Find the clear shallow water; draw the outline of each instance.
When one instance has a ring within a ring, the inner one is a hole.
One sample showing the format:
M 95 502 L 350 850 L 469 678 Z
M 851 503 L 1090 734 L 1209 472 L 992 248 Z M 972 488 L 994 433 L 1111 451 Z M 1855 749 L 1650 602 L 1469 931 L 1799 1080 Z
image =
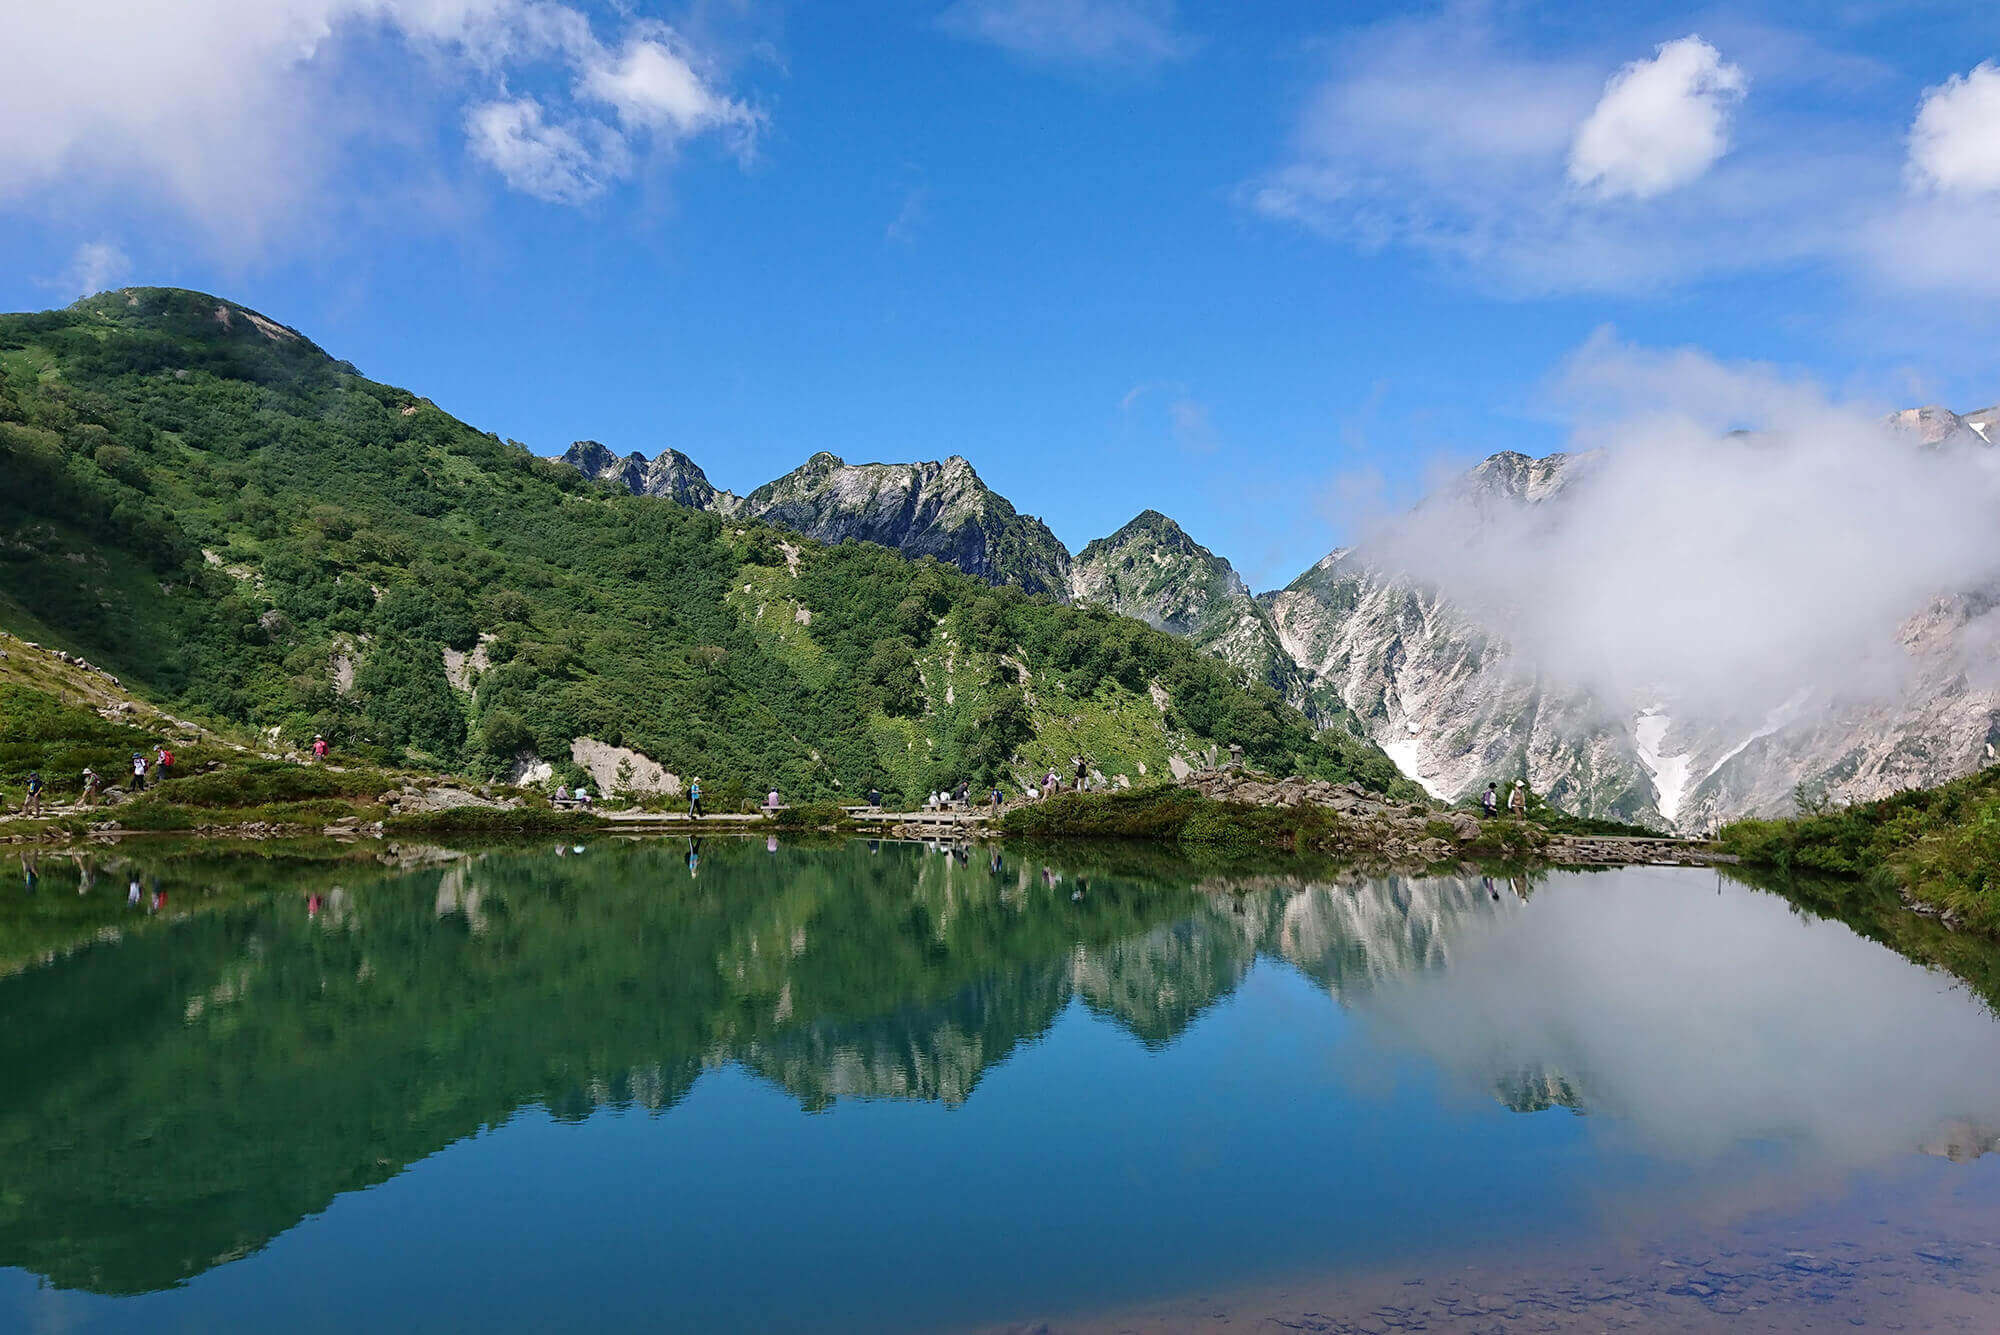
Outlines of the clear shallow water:
M 1162 1330 L 1213 1320 L 1206 1295 L 1461 1272 L 1468 1263 L 1527 1269 L 1605 1246 L 1841 1244 L 1907 1260 L 1904 1293 L 1932 1282 L 1912 1248 L 1956 1249 L 1934 1278 L 1977 1309 L 1967 1241 L 2000 1207 L 2000 1120 L 2000 1023 L 1963 987 L 1774 897 L 1697 871 L 1650 869 L 1501 881 L 1204 875 L 1157 853 L 941 854 L 910 844 L 797 850 L 710 841 L 691 876 L 684 843 L 604 843 L 577 855 L 505 852 L 416 870 L 139 856 L 80 864 L 45 855 L 0 903 L 0 1330 L 155 1330 L 972 1329 L 1029 1321 L 1084 1322 L 1163 1303 Z

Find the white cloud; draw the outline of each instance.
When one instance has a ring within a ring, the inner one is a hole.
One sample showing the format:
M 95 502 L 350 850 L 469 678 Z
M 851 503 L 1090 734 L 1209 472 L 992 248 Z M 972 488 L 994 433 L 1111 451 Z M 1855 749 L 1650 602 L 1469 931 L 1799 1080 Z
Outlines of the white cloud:
M 78 297 L 89 296 L 116 286 L 131 270 L 131 260 L 119 246 L 107 239 L 83 244 L 78 247 L 68 267 L 56 282 L 66 294 Z
M 1055 62 L 1133 67 L 1155 65 L 1185 56 L 1191 45 L 1177 30 L 1173 0 L 959 0 L 940 17 L 943 27 L 960 36 L 985 41 L 1021 56 Z
M 1910 136 L 1910 169 L 1914 182 L 1941 192 L 1970 194 L 2000 192 L 2000 68 L 1988 61 L 1925 92 Z
M 1392 521 L 1364 544 L 1386 563 L 1435 581 L 1456 601 L 1502 632 L 1523 659 L 1620 701 L 1665 698 L 1705 718 L 1758 717 L 1808 685 L 1858 699 L 1893 692 L 1908 664 L 1897 643 L 1896 627 L 1934 597 L 1978 589 L 2000 575 L 2000 455 L 1985 449 L 1923 450 L 1889 430 L 1882 406 L 1833 400 L 1817 384 L 1758 365 L 1721 362 L 1700 351 L 1638 349 L 1601 332 L 1568 361 L 1555 389 L 1574 422 L 1572 449 L 1603 452 L 1558 500 L 1518 510 L 1447 496 Z
M 1239 203 L 1254 212 L 1366 251 L 1403 247 L 1429 257 L 1453 277 L 1510 297 L 1587 292 L 1644 293 L 1683 283 L 1797 264 L 1865 262 L 1870 226 L 1899 196 L 1900 152 L 1887 133 L 1873 143 L 1848 124 L 1816 120 L 1782 106 L 1767 108 L 1733 148 L 1727 113 L 1749 78 L 1694 38 L 1668 43 L 1653 56 L 1618 71 L 1599 55 L 1519 49 L 1480 5 L 1361 28 L 1335 47 L 1328 75 L 1303 103 L 1286 156 L 1238 190 Z M 1779 67 L 1768 75 L 1772 87 L 1799 86 L 1799 71 Z M 1785 58 L 1788 47 L 1766 39 L 1754 49 Z
M 678 49 L 670 31 L 659 35 L 632 38 L 615 57 L 607 53 L 587 66 L 579 87 L 583 95 L 611 106 L 624 124 L 657 130 L 674 139 L 684 139 L 709 129 L 726 127 L 744 131 L 757 124 L 757 116 L 746 106 L 716 93 Z
M 612 134 L 634 149 L 742 120 L 742 105 L 715 91 L 712 79 L 688 77 L 675 95 L 659 82 L 655 47 L 693 75 L 685 45 L 662 25 L 621 20 L 619 55 L 606 49 L 583 11 L 553 0 L 98 0 L 90 4 L 20 6 L 9 14 L 0 59 L 0 206 L 58 194 L 67 202 L 89 193 L 152 200 L 201 227 L 224 249 L 253 250 L 318 219 L 345 196 L 378 196 L 400 169 L 413 181 L 431 178 L 432 127 L 463 123 L 478 161 L 512 163 L 502 176 L 546 198 L 582 200 L 623 170 Z M 591 128 L 565 95 L 544 95 L 533 114 L 506 87 L 511 76 L 540 87 L 572 79 L 618 94 L 619 127 Z M 361 147 L 387 150 L 363 162 Z
M 1645 200 L 1693 182 L 1709 170 L 1728 148 L 1730 115 L 1748 83 L 1741 69 L 1724 61 L 1719 52 L 1699 37 L 1693 35 L 1659 45 L 1655 58 L 1630 63 L 1610 79 L 1598 104 L 1577 131 L 1567 164 L 1570 182 L 1606 198 L 1625 196 Z
M 578 204 L 599 196 L 624 168 L 622 141 L 604 131 L 604 127 L 586 124 L 571 126 L 548 123 L 542 105 L 530 97 L 481 103 L 467 110 L 466 125 L 469 147 L 474 156 L 495 169 L 512 188 L 553 203 Z

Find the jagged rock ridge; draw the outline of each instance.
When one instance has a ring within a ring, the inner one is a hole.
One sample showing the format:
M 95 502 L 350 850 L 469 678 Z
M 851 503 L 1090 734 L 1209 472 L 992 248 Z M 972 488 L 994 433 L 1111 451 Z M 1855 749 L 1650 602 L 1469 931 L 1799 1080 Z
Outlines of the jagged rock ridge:
M 964 457 L 905 464 L 849 464 L 829 452 L 816 453 L 803 466 L 740 497 L 713 487 L 699 466 L 679 451 L 664 450 L 651 461 L 636 452 L 621 459 L 596 441 L 575 443 L 562 458 L 588 476 L 648 495 L 727 515 L 762 520 L 833 545 L 850 538 L 893 548 L 911 557 L 930 556 L 993 584 L 1006 584 L 1067 600 L 1071 556 L 1041 520 L 1017 512 L 1011 503 L 987 486 Z

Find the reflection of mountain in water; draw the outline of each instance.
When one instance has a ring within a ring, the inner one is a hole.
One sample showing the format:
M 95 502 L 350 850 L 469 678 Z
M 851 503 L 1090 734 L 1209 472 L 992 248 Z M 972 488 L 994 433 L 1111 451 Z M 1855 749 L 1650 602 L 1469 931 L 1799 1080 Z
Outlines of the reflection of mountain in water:
M 124 895 L 84 896 L 73 947 L 0 980 L 0 1159 L 11 1166 L 0 1204 L 0 1264 L 25 1266 L 64 1285 L 128 1293 L 167 1286 L 255 1248 L 329 1202 L 537 1102 L 564 1119 L 612 1105 L 664 1112 L 681 1100 L 707 1066 L 733 1061 L 777 1083 L 811 1109 L 851 1096 L 966 1100 L 985 1071 L 1045 1032 L 1074 998 L 1152 1047 L 1169 1043 L 1242 980 L 1260 953 L 1286 958 L 1341 999 L 1400 971 L 1439 967 L 1457 930 L 1513 907 L 1474 878 L 1328 885 L 1281 879 L 1231 887 L 961 861 L 905 845 L 775 855 L 745 843 L 711 847 L 693 878 L 680 851 L 655 844 L 607 847 L 579 857 L 510 854 L 416 872 L 345 870 L 338 891 L 274 892 L 268 868 L 251 893 L 166 880 L 181 917 L 128 917 Z

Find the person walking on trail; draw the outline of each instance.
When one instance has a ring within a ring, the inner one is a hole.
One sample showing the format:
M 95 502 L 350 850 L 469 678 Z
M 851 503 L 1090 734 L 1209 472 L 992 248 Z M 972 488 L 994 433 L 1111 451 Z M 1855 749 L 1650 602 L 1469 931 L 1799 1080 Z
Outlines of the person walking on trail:
M 703 818 L 705 814 L 702 798 L 701 779 L 697 775 L 691 782 L 689 790 L 689 802 L 688 815 L 690 819 Z
M 997 811 L 1003 804 L 1003 791 L 997 781 L 991 789 L 990 798 L 990 805 Z
M 164 744 L 157 748 L 155 760 L 155 776 L 156 782 L 169 778 L 174 761 L 173 754 Z
M 1527 811 L 1527 791 L 1524 780 L 1517 780 L 1508 800 L 1510 814 L 1517 818 L 1524 818 Z
M 100 792 L 101 784 L 100 778 L 93 769 L 86 767 L 82 773 L 83 786 L 81 798 L 81 804 L 85 806 L 95 806 Z
M 1497 816 L 1499 802 L 1498 801 L 1497 786 L 1495 782 L 1489 781 L 1481 800 L 1485 815 L 1490 818 Z
M 316 761 L 323 762 L 327 759 L 329 748 L 322 734 L 315 734 L 311 747 L 311 752 Z
M 22 814 L 29 816 L 37 816 L 41 815 L 43 781 L 38 771 L 32 771 L 27 778 L 26 793 Z
M 954 801 L 960 808 L 969 807 L 969 780 L 962 779 L 956 791 Z
M 1076 790 L 1081 793 L 1084 789 L 1087 773 L 1087 762 L 1081 755 L 1073 757 Z
M 132 791 L 136 793 L 144 791 L 146 784 L 146 776 L 148 767 L 146 758 L 142 752 L 134 752 L 132 758 Z

